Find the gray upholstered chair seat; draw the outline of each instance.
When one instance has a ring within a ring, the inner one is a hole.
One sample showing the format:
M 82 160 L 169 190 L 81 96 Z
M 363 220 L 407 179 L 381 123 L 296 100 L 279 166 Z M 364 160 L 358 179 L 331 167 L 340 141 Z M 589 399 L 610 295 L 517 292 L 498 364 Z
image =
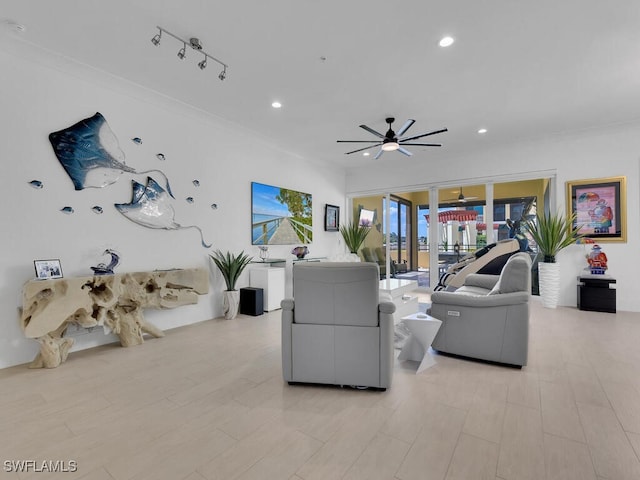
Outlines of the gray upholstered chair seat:
M 443 322 L 432 344 L 432 348 L 444 352 L 475 358 L 519 366 L 527 365 L 528 353 L 529 308 L 531 270 L 531 259 L 527 253 L 519 253 L 512 256 L 505 265 L 500 276 L 476 274 L 469 275 L 465 280 L 465 284 L 454 292 L 438 291 L 432 294 L 431 315 Z
M 394 360 L 393 351 L 393 336 L 394 330 L 393 313 L 396 307 L 392 302 L 379 302 L 379 270 L 377 264 L 350 262 L 312 262 L 308 263 L 296 263 L 293 268 L 293 284 L 294 298 L 282 300 L 282 357 L 283 377 L 287 382 L 316 383 L 372 387 L 387 389 L 391 384 Z

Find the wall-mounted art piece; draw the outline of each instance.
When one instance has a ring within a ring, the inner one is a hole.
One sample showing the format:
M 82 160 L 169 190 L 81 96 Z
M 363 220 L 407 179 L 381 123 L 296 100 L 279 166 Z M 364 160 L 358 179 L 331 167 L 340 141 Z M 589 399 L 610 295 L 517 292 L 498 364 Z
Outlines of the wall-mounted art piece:
M 44 185 L 43 182 L 42 182 L 38 180 L 33 180 L 29 182 L 29 184 L 30 186 L 36 189 L 42 189 Z
M 567 190 L 567 206 L 569 215 L 576 214 L 574 226 L 580 227 L 579 232 L 601 243 L 606 242 L 626 242 L 627 231 L 626 220 L 626 176 L 573 181 L 566 182 Z
M 91 210 L 96 214 L 102 214 L 103 212 L 103 208 L 100 206 L 96 205 L 91 208 Z
M 313 239 L 313 215 L 311 194 L 260 183 L 251 182 L 251 241 L 252 245 L 290 245 L 300 243 L 310 243 Z
M 69 215 L 74 213 L 74 211 L 73 207 L 70 206 L 66 206 L 60 209 L 61 212 Z
M 98 112 L 96 114 L 62 130 L 50 134 L 49 139 L 56 156 L 71 179 L 76 190 L 92 187 L 101 188 L 116 182 L 124 172 L 136 174 L 144 174 L 156 172 L 162 175 L 165 179 L 168 193 L 173 197 L 168 180 L 162 171 L 152 170 L 141 172 L 125 164 L 125 155 L 119 145 L 118 139 L 109 126 L 103 115 Z
M 34 265 L 37 278 L 42 280 L 46 279 L 50 279 L 63 278 L 63 275 L 60 260 L 58 259 L 50 259 L 48 260 L 35 260 Z
M 138 224 L 148 228 L 173 230 L 180 229 L 197 229 L 200 233 L 201 239 L 201 243 L 204 248 L 210 248 L 212 244 L 207 244 L 204 240 L 203 232 L 199 227 L 194 225 L 188 226 L 183 226 L 175 221 L 175 212 L 168 194 L 153 178 L 148 176 L 146 186 L 132 180 L 132 202 L 124 204 L 114 204 L 115 208 L 128 219 Z
M 324 226 L 325 231 L 339 231 L 339 215 L 340 209 L 338 206 L 326 204 L 325 207 L 325 228 Z

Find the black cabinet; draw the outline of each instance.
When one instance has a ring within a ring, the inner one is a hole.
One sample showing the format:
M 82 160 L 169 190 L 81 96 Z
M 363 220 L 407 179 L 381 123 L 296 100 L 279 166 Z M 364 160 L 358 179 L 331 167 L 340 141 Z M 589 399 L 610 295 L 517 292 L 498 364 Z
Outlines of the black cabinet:
M 257 316 L 264 314 L 264 296 L 262 288 L 247 287 L 240 289 L 240 313 L 248 315 Z
M 615 286 L 616 280 L 608 275 L 583 275 L 578 278 L 578 309 L 589 311 L 616 313 L 616 291 Z

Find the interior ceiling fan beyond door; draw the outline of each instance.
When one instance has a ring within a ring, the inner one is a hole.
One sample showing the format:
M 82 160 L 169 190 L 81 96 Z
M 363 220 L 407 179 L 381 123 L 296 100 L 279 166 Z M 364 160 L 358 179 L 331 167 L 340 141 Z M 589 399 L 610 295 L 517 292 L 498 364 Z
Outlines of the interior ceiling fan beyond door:
M 418 146 L 441 147 L 441 144 L 431 143 L 414 143 L 413 141 L 421 138 L 446 132 L 449 131 L 445 128 L 426 133 L 408 137 L 402 137 L 416 121 L 412 119 L 407 120 L 398 131 L 397 133 L 393 131 L 392 124 L 396 119 L 388 116 L 385 120 L 389 127 L 385 135 L 365 125 L 359 127 L 379 138 L 376 140 L 337 140 L 338 143 L 371 143 L 371 145 L 344 153 L 348 155 L 373 148 L 380 147 L 379 151 L 374 158 L 377 159 L 386 151 L 398 151 L 403 154 L 409 156 L 413 154 L 403 147 L 407 146 Z

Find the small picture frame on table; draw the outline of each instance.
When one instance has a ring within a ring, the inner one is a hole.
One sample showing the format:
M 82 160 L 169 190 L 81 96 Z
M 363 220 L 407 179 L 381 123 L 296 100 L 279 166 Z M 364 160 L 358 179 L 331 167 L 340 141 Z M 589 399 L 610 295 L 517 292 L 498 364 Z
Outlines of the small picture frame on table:
M 325 231 L 339 231 L 339 217 L 340 207 L 333 205 L 326 204 L 325 209 Z
M 63 275 L 60 260 L 58 259 L 49 259 L 47 260 L 35 260 L 34 265 L 37 279 L 54 279 L 63 278 Z

